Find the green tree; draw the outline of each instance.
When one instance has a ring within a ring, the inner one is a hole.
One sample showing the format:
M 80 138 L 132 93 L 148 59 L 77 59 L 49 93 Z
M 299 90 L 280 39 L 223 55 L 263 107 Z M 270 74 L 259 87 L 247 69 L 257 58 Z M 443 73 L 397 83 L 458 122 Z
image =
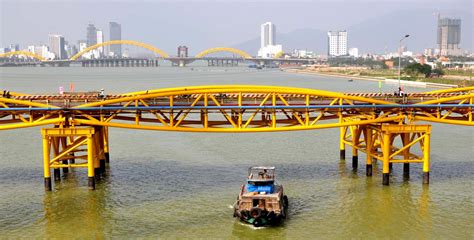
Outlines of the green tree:
M 430 65 L 417 63 L 413 63 L 406 65 L 406 67 L 404 68 L 404 72 L 409 75 L 418 76 L 416 75 L 422 74 L 426 77 L 428 77 L 431 73 L 432 69 Z

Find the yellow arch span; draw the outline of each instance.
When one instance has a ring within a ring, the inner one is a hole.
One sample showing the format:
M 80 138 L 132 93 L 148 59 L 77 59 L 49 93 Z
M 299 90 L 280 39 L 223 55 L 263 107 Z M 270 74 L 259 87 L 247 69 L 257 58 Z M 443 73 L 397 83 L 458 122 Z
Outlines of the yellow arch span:
M 219 47 L 215 48 L 211 48 L 203 51 L 199 53 L 194 57 L 199 58 L 200 58 L 209 54 L 217 52 L 230 52 L 239 55 L 244 58 L 251 58 L 253 57 L 249 54 L 241 50 L 233 48 L 223 47 Z
M 466 87 L 462 88 L 454 88 L 438 90 L 426 92 L 427 93 L 434 94 L 447 93 L 464 92 L 474 92 L 474 87 Z
M 41 61 L 45 61 L 46 59 L 41 56 L 35 54 L 27 51 L 14 51 L 12 52 L 11 52 L 0 54 L 0 57 L 6 57 L 16 55 L 22 55 L 31 57 L 37 59 Z
M 122 44 L 127 45 L 131 45 L 141 47 L 147 49 L 156 53 L 160 55 L 161 57 L 168 58 L 169 56 L 167 53 L 153 46 L 141 42 L 129 40 L 112 40 L 114 41 L 109 41 L 97 44 L 89 47 L 78 53 L 70 58 L 70 60 L 76 60 L 84 54 L 90 51 L 104 46 Z

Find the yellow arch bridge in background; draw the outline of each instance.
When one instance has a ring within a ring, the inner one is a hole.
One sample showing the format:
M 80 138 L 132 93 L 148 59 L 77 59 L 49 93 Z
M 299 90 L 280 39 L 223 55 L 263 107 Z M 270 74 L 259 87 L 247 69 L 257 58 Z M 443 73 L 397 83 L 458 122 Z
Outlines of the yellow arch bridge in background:
M 111 45 L 130 45 L 144 48 L 149 50 L 159 55 L 163 58 L 168 58 L 171 56 L 160 49 L 148 44 L 136 41 L 130 40 L 114 40 L 97 44 L 89 47 L 69 58 L 69 60 L 72 61 L 78 60 L 84 54 L 98 48 Z M 209 54 L 220 52 L 228 52 L 233 53 L 240 56 L 245 59 L 252 59 L 253 57 L 248 53 L 244 51 L 238 49 L 227 47 L 217 47 L 213 48 L 207 49 L 198 53 L 194 58 L 201 58 Z M 27 51 L 15 51 L 2 54 L 0 54 L 0 57 L 6 57 L 16 55 L 22 55 L 30 57 L 37 59 L 41 61 L 45 61 L 48 60 L 43 57 Z
M 46 59 L 41 56 L 38 55 L 31 52 L 25 51 L 12 51 L 14 52 L 9 52 L 1 54 L 0 53 L 0 57 L 7 57 L 16 55 L 19 56 L 26 56 L 34 58 L 41 61 L 45 61 Z
M 233 48 L 225 47 L 217 47 L 215 48 L 211 48 L 203 51 L 199 53 L 194 57 L 197 58 L 201 58 L 209 54 L 215 53 L 218 52 L 228 52 L 236 54 L 242 57 L 242 58 L 249 59 L 253 57 L 249 54 L 241 50 Z
M 168 58 L 170 56 L 166 52 L 151 45 L 136 41 L 128 40 L 111 40 L 113 41 L 109 41 L 97 44 L 89 47 L 78 53 L 70 58 L 69 60 L 73 61 L 78 59 L 79 58 L 84 54 L 100 47 L 111 45 L 116 45 L 120 44 L 127 45 L 131 45 L 141 47 L 149 50 L 160 55 L 160 56 L 164 58 Z

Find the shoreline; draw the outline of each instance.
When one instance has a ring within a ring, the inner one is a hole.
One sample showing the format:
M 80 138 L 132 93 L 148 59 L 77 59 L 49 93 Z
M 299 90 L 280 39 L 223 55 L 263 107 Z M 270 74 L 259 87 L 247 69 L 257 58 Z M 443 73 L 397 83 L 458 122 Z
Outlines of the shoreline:
M 390 84 L 394 81 L 399 81 L 394 79 L 389 79 L 378 77 L 371 77 L 355 76 L 337 73 L 326 73 L 302 69 L 282 69 L 283 71 L 291 73 L 303 74 L 316 75 L 334 77 L 339 77 L 349 79 L 362 80 L 376 82 L 382 82 Z M 446 84 L 430 82 L 419 82 L 413 81 L 401 80 L 401 82 L 412 87 L 417 87 L 424 88 L 429 87 L 446 89 L 447 88 L 455 88 L 460 86 L 458 85 L 450 84 Z

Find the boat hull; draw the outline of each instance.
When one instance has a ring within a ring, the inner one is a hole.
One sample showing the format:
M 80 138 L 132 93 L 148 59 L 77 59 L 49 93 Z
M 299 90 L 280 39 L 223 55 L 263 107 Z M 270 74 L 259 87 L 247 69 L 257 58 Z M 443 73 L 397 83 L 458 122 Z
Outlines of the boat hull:
M 240 210 L 235 206 L 238 206 L 238 201 L 234 207 L 234 217 L 239 218 L 242 222 L 246 223 L 251 224 L 256 227 L 269 226 L 273 226 L 281 224 L 287 216 L 288 210 L 288 203 L 287 198 L 285 195 L 283 198 L 284 200 L 281 208 L 278 214 L 273 211 L 267 211 L 263 209 L 255 207 L 250 210 Z

